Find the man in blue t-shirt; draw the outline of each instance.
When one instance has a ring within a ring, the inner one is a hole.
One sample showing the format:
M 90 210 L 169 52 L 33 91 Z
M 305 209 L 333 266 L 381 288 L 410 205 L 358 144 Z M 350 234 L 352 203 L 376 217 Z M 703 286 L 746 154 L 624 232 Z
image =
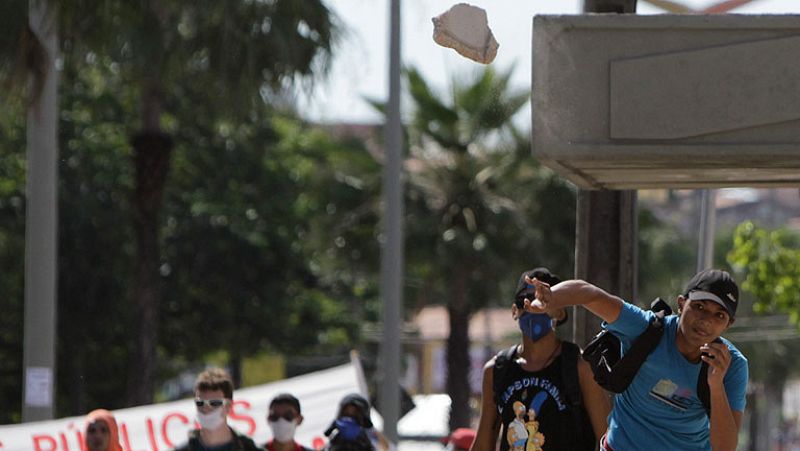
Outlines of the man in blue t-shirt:
M 663 335 L 656 349 L 649 355 L 624 393 L 616 395 L 607 433 L 601 444 L 601 449 L 609 451 L 650 450 L 735 450 L 744 409 L 748 372 L 747 359 L 728 340 L 715 341 L 734 321 L 739 295 L 738 287 L 727 272 L 719 270 L 706 270 L 694 275 L 683 294 L 677 297 L 678 314 L 665 318 Z M 654 314 L 626 302 L 585 281 L 577 280 L 566 281 L 552 287 L 535 279 L 530 279 L 536 290 L 536 300 L 525 300 L 525 310 L 541 313 L 573 305 L 581 305 L 604 320 L 604 326 L 621 339 L 623 353 L 647 327 Z M 705 409 L 697 394 L 697 385 L 702 361 L 709 365 L 707 380 L 710 393 L 710 415 Z

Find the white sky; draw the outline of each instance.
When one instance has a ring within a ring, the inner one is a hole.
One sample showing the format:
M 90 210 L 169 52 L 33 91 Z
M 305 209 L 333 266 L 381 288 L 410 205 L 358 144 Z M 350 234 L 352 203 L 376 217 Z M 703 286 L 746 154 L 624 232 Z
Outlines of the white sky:
M 537 14 L 575 14 L 581 11 L 583 0 L 402 0 L 402 56 L 404 65 L 417 67 L 433 86 L 443 91 L 454 77 L 468 77 L 483 66 L 457 54 L 453 50 L 438 46 L 432 39 L 433 26 L 430 18 L 440 14 L 461 1 L 466 1 L 487 11 L 489 25 L 500 45 L 496 59 L 492 64 L 501 71 L 515 65 L 512 80 L 514 87 L 530 87 L 532 18 Z M 324 122 L 378 122 L 382 119 L 363 99 L 367 97 L 385 100 L 387 96 L 388 76 L 388 26 L 389 0 L 325 0 L 348 30 L 334 52 L 333 66 L 327 79 L 318 81 L 310 95 L 300 94 L 300 112 L 309 119 Z M 800 14 L 800 0 L 758 0 L 731 12 L 744 14 L 783 13 Z M 721 0 L 679 0 L 684 4 L 700 10 Z M 664 12 L 640 0 L 636 8 L 638 14 L 655 14 Z

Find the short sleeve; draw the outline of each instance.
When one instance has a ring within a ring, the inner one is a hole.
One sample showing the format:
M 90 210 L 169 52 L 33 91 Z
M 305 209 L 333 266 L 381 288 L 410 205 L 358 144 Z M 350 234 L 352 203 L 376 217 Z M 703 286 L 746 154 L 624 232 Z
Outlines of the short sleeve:
M 648 326 L 654 314 L 650 311 L 646 311 L 625 301 L 617 319 L 611 323 L 603 322 L 602 326 L 621 338 L 631 340 L 639 336 Z
M 746 405 L 746 394 L 749 375 L 748 361 L 735 347 L 726 340 L 731 354 L 731 364 L 725 376 L 724 383 L 725 389 L 731 409 L 735 411 L 743 412 Z

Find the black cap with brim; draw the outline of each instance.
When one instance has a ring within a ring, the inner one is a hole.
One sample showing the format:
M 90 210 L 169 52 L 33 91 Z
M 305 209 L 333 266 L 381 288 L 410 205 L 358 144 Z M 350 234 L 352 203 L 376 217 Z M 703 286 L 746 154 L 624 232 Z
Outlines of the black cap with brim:
M 373 424 L 371 420 L 369 400 L 357 393 L 353 393 L 346 396 L 340 401 L 339 410 L 337 417 L 341 416 L 344 409 L 347 405 L 352 405 L 357 408 L 361 416 L 361 427 L 372 428 Z
M 548 268 L 544 267 L 538 267 L 531 270 L 523 272 L 519 278 L 514 297 L 514 301 L 518 308 L 522 308 L 524 304 L 524 299 L 526 294 L 530 288 L 525 280 L 526 276 L 532 279 L 535 278 L 550 285 L 551 287 L 561 282 L 561 279 L 556 275 L 552 274 Z M 564 314 L 557 322 L 557 326 L 559 326 L 567 321 L 568 316 L 567 311 L 562 309 Z
M 687 285 L 684 296 L 691 300 L 702 300 L 713 301 L 724 307 L 730 316 L 734 318 L 736 313 L 739 295 L 739 290 L 737 285 L 728 272 L 720 270 L 711 269 L 698 272 L 690 281 Z

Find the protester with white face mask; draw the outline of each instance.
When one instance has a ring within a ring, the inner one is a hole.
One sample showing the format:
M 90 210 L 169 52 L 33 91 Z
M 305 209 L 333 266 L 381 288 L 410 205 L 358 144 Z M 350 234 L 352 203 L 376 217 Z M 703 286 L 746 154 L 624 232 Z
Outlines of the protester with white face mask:
M 194 390 L 195 394 L 196 420 L 201 428 L 189 432 L 189 441 L 175 449 L 175 451 L 254 451 L 258 449 L 253 441 L 248 437 L 237 432 L 227 424 L 227 417 L 232 408 L 233 388 L 232 380 L 227 372 L 219 368 L 211 368 L 201 373 L 196 380 Z
M 267 417 L 267 422 L 272 432 L 272 439 L 265 444 L 264 448 L 268 451 L 312 451 L 312 449 L 299 444 L 294 440 L 295 430 L 303 421 L 299 400 L 293 395 L 287 393 L 283 393 L 276 396 L 271 400 Z

